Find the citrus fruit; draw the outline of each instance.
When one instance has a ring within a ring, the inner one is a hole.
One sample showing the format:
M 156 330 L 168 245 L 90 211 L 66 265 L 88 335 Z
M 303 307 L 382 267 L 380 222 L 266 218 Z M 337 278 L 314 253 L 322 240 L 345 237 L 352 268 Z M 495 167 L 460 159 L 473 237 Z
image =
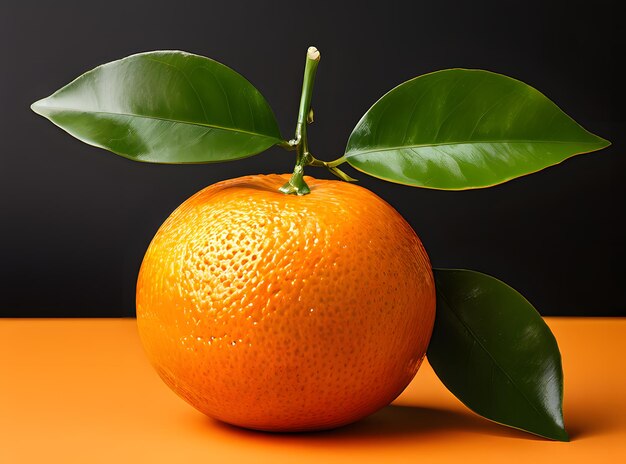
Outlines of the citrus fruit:
M 189 198 L 165 221 L 150 244 L 140 270 L 137 288 L 137 314 L 139 333 L 149 359 L 167 385 L 199 411 L 227 423 L 266 431 L 301 431 L 331 428 L 353 422 L 390 403 L 411 381 L 422 362 L 433 327 L 435 311 L 435 290 L 429 259 L 416 233 L 394 208 L 368 190 L 346 182 L 305 178 L 312 192 L 305 196 L 286 195 L 277 191 L 289 176 L 246 176 L 214 184 Z

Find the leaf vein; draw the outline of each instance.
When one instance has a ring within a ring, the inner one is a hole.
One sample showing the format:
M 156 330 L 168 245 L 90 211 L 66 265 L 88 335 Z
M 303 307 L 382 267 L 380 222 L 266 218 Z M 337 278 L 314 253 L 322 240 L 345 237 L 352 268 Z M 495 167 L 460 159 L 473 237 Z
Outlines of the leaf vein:
M 208 123 L 204 123 L 165 118 L 147 115 L 134 114 L 119 112 L 112 112 L 96 110 L 84 110 L 73 108 L 67 108 L 50 106 L 46 106 L 43 108 L 59 111 L 78 113 L 99 114 L 114 116 L 122 116 L 132 118 L 140 118 L 168 122 L 174 124 L 184 124 L 202 127 L 207 127 L 226 131 L 235 132 L 258 137 L 274 139 L 280 142 L 280 139 L 270 135 L 248 131 L 243 129 L 226 127 Z
M 601 143 L 600 141 L 594 142 L 573 141 L 555 140 L 534 140 L 512 139 L 505 139 L 496 141 L 486 140 L 450 142 L 448 142 L 400 146 L 386 147 L 377 147 L 366 150 L 349 152 L 344 155 L 347 158 L 365 155 L 371 153 L 423 148 L 462 145 L 489 144 L 511 144 L 515 143 L 540 144 L 547 144 L 551 143 L 560 144 L 597 145 Z
M 546 414 L 541 412 L 534 403 L 526 395 L 519 387 L 509 374 L 497 361 L 486 348 L 471 328 L 456 312 L 443 293 L 437 292 L 450 310 L 472 337 L 492 361 L 492 362 L 506 377 L 531 407 L 541 416 L 546 416 Z

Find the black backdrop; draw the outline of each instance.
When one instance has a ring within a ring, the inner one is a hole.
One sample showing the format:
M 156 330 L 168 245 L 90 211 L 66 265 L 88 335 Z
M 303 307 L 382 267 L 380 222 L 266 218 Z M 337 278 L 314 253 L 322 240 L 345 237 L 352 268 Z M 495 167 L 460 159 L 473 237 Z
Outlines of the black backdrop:
M 29 103 L 47 95 L 91 67 L 137 52 L 158 49 L 180 49 L 212 57 L 236 69 L 260 89 L 274 108 L 285 138 L 293 134 L 306 47 L 314 44 L 323 52 L 314 95 L 316 121 L 309 132 L 313 151 L 324 160 L 340 156 L 351 129 L 367 108 L 388 89 L 418 74 L 449 67 L 483 68 L 514 76 L 540 89 L 586 128 L 614 142 L 604 152 L 576 157 L 558 166 L 490 189 L 461 192 L 439 192 L 394 185 L 358 174 L 361 183 L 392 203 L 416 229 L 436 266 L 472 268 L 495 275 L 517 288 L 545 315 L 626 315 L 626 292 L 624 288 L 625 228 L 621 220 L 625 210 L 624 116 L 616 111 L 618 78 L 616 40 L 623 34 L 613 2 L 463 1 L 359 2 L 286 2 L 111 0 L 104 2 L 3 2 L 0 8 L 0 316 L 121 316 L 134 314 L 134 284 L 143 253 L 158 226 L 179 203 L 204 186 L 223 179 L 251 173 L 290 172 L 294 160 L 279 149 L 241 161 L 215 165 L 165 166 L 134 163 L 78 142 L 29 110 Z M 326 176 L 321 170 L 309 167 L 308 174 Z

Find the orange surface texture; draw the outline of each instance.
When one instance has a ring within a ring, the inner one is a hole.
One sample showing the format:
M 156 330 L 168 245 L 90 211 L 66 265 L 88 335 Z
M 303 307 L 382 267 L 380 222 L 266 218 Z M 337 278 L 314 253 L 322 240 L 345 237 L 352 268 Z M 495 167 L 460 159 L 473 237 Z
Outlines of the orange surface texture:
M 137 283 L 137 319 L 140 336 L 148 356 L 164 382 L 196 408 L 210 416 L 235 425 L 270 431 L 305 431 L 334 428 L 362 418 L 390 403 L 411 382 L 426 352 L 435 317 L 435 288 L 429 259 L 416 233 L 395 209 L 368 189 L 346 182 L 306 178 L 312 193 L 304 196 L 286 195 L 278 191 L 289 179 L 288 175 L 251 175 L 215 183 L 189 198 L 163 223 L 146 252 Z
M 394 404 L 359 422 L 333 431 L 295 434 L 276 434 L 250 431 L 225 425 L 202 415 L 169 390 L 150 366 L 141 348 L 134 319 L 60 319 L 56 320 L 0 319 L 0 463 L 222 463 L 324 463 L 347 462 L 361 463 L 520 462 L 597 463 L 626 461 L 626 319 L 589 319 L 547 318 L 562 350 L 565 376 L 565 421 L 572 440 L 568 443 L 553 442 L 491 423 L 472 414 L 441 385 L 426 361 L 414 380 Z

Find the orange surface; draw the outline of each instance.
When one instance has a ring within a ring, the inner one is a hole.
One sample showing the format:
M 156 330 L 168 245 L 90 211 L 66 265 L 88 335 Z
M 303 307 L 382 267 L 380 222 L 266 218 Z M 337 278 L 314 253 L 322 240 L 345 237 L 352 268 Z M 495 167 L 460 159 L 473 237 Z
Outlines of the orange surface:
M 435 317 L 435 288 L 429 259 L 416 233 L 397 211 L 373 192 L 348 182 L 305 178 L 312 192 L 308 196 L 285 195 L 278 190 L 291 176 L 274 174 L 245 176 L 216 183 L 198 192 L 179 206 L 159 228 L 145 255 L 137 282 L 137 323 L 145 351 L 164 382 L 196 408 L 210 416 L 235 425 L 267 431 L 306 431 L 335 428 L 362 418 L 390 403 L 411 382 L 426 352 Z
M 483 420 L 465 409 L 438 381 L 426 362 L 415 379 L 394 405 L 358 423 L 328 432 L 293 434 L 274 434 L 248 431 L 225 425 L 204 416 L 189 406 L 168 389 L 149 365 L 141 348 L 134 319 L 32 320 L 0 319 L 0 463 L 220 463 L 319 463 L 352 462 L 356 463 L 525 462 L 591 463 L 624 462 L 626 458 L 626 371 L 623 364 L 626 353 L 626 319 L 550 319 L 546 320 L 555 333 L 563 355 L 565 378 L 565 421 L 572 440 L 568 443 L 551 442 Z

